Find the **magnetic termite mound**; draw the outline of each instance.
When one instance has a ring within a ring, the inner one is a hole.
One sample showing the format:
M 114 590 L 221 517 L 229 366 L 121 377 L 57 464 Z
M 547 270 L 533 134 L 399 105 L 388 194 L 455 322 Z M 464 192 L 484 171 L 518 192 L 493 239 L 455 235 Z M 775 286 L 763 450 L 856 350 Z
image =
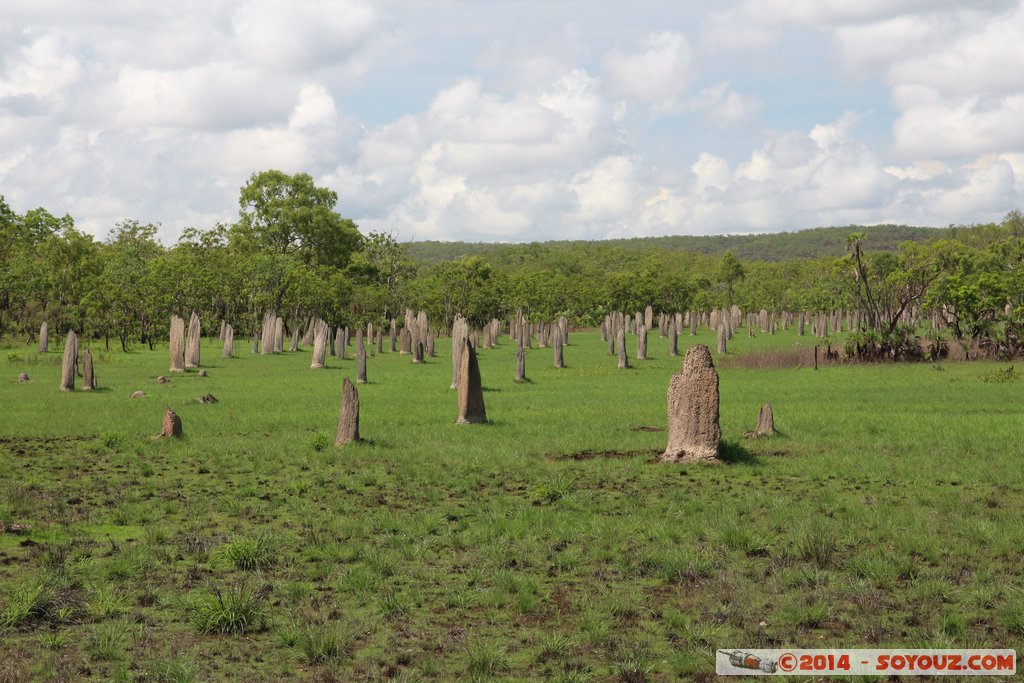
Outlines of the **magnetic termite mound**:
M 181 438 L 183 433 L 181 419 L 168 405 L 163 416 L 162 427 L 159 436 L 161 438 L 171 437 L 172 438 Z
M 688 349 L 681 370 L 672 377 L 668 390 L 668 445 L 660 459 L 664 461 L 689 462 L 715 459 L 718 455 L 721 432 L 719 421 L 719 379 L 708 347 L 697 343 Z
M 483 396 L 481 376 L 475 350 L 467 338 L 462 343 L 458 383 L 459 405 L 459 412 L 457 424 L 486 423 L 487 419 Z
M 335 446 L 341 446 L 348 443 L 360 441 L 359 426 L 359 402 L 358 393 L 355 387 L 349 379 L 345 378 L 343 382 L 339 413 L 339 421 L 336 435 Z
M 745 433 L 744 436 L 750 438 L 755 438 L 771 436 L 777 433 L 775 428 L 772 404 L 769 402 L 762 405 L 759 412 L 757 427 L 754 431 Z

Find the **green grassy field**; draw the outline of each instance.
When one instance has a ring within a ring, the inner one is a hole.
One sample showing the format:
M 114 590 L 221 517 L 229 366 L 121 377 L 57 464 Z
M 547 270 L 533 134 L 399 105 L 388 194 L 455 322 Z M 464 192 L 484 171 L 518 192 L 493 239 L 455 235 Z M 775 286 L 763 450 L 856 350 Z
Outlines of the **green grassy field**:
M 240 338 L 235 359 L 221 359 L 216 339 L 203 345 L 207 379 L 190 372 L 160 386 L 153 379 L 168 369 L 167 348 L 98 354 L 98 392 L 59 393 L 59 349 L 40 358 L 29 346 L 0 350 L 0 567 L 0 680 L 243 681 L 510 680 L 609 681 L 711 680 L 716 647 L 1006 647 L 1024 650 L 1024 404 L 1020 380 L 985 382 L 1007 366 L 993 363 L 844 366 L 755 370 L 721 363 L 721 417 L 726 463 L 684 466 L 654 462 L 666 442 L 666 388 L 682 359 L 668 357 L 666 340 L 649 335 L 649 359 L 620 372 L 596 333 L 577 333 L 565 350 L 566 370 L 552 369 L 551 349 L 528 350 L 526 384 L 514 384 L 515 352 L 511 343 L 479 353 L 490 425 L 458 426 L 447 339 L 423 366 L 395 353 L 368 359 L 369 384 L 360 387 L 362 444 L 333 448 L 342 377 L 355 377 L 355 359 L 329 359 L 327 370 L 309 370 L 309 352 L 254 357 Z M 729 356 L 766 348 L 793 348 L 794 332 L 749 339 L 739 330 Z M 764 401 L 772 401 L 780 436 L 744 439 Z M 184 420 L 184 439 L 154 441 L 166 404 Z M 197 403 L 208 392 L 220 403 Z M 715 346 L 706 330 L 696 340 Z M 23 369 L 33 381 L 15 382 Z

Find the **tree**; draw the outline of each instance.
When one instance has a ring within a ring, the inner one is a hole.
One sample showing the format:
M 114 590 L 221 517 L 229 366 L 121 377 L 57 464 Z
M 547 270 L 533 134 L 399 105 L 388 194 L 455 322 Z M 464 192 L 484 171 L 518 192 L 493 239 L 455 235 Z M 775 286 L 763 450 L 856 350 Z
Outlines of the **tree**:
M 1024 237 L 1024 214 L 1018 209 L 1012 209 L 1005 217 L 1002 226 L 1011 237 L 1018 238 Z
M 854 299 L 865 313 L 868 327 L 884 334 L 892 334 L 905 312 L 922 303 L 930 287 L 942 274 L 950 258 L 951 243 L 944 240 L 931 244 L 906 242 L 901 245 L 899 253 L 878 253 L 869 257 L 863 250 L 864 235 L 854 233 L 849 236 L 847 246 L 849 254 L 845 259 L 848 274 L 853 284 Z
M 743 266 L 730 251 L 726 251 L 720 260 L 717 274 L 718 282 L 725 285 L 727 297 L 727 306 L 731 307 L 733 304 L 733 291 L 735 284 L 744 279 L 745 275 L 745 270 Z
M 393 234 L 373 231 L 363 240 L 360 250 L 353 255 L 346 272 L 360 290 L 357 298 L 365 309 L 375 308 L 377 314 L 383 317 L 396 316 L 403 307 L 405 295 L 404 290 L 416 271 L 416 266 L 408 256 L 406 246 L 398 242 Z
M 504 291 L 504 278 L 488 263 L 476 255 L 456 261 L 443 262 L 430 269 L 429 276 L 421 281 L 426 306 L 431 317 L 442 320 L 445 328 L 449 327 L 456 313 L 461 313 L 473 326 L 481 327 L 492 318 L 501 314 L 501 297 L 499 292 Z
M 511 311 L 521 310 L 527 318 L 538 320 L 551 320 L 562 314 L 565 308 L 565 294 L 571 287 L 569 280 L 564 275 L 547 270 L 540 271 L 525 271 L 509 274 L 508 285 L 504 294 L 505 307 Z
M 95 315 L 104 314 L 108 319 L 95 323 L 116 333 L 123 351 L 128 351 L 129 341 L 136 337 L 152 342 L 159 316 L 167 310 L 159 306 L 158 290 L 176 286 L 174 282 L 167 282 L 160 288 L 154 278 L 154 262 L 163 255 L 163 248 L 156 240 L 157 227 L 151 224 L 143 225 L 133 220 L 121 222 L 111 233 L 103 251 L 103 266 L 87 299 L 87 306 Z
M 0 335 L 10 329 L 26 332 L 32 339 L 39 323 L 48 313 L 47 308 L 53 298 L 58 297 L 60 304 L 68 304 L 71 313 L 80 300 L 80 291 L 73 292 L 59 284 L 75 283 L 76 267 L 81 264 L 90 248 L 82 242 L 83 235 L 74 231 L 74 223 L 69 215 L 58 219 L 43 208 L 32 209 L 23 216 L 16 214 L 0 195 Z M 62 306 L 54 312 L 58 318 L 50 321 L 60 329 L 65 325 L 62 316 L 66 313 Z M 63 265 L 58 262 L 65 257 Z
M 925 304 L 932 310 L 940 312 L 953 336 L 967 354 L 973 341 L 993 347 L 1010 340 L 1006 339 L 1017 334 L 1011 291 L 1020 296 L 1019 267 L 1024 256 L 1021 252 L 1024 247 L 1020 239 L 1010 238 L 981 250 L 957 244 L 951 247 L 950 257 L 942 275 L 931 288 Z
M 284 275 L 284 287 L 285 295 L 277 311 L 279 315 L 289 317 L 288 325 L 301 325 L 309 315 L 314 315 L 328 322 L 344 323 L 340 314 L 349 303 L 351 295 L 351 284 L 341 271 L 328 266 L 311 268 L 294 259 Z
M 328 265 L 340 268 L 347 264 L 353 252 L 359 248 L 362 239 L 355 223 L 342 217 L 334 211 L 338 195 L 332 190 L 315 186 L 310 175 L 301 172 L 290 176 L 276 169 L 253 174 L 241 191 L 239 202 L 240 208 L 240 222 L 235 226 L 234 235 L 236 244 L 283 255 L 297 254 L 307 265 Z
M 56 323 L 58 329 L 63 329 L 66 319 L 72 319 L 71 326 L 80 331 L 85 331 L 82 325 L 86 317 L 81 305 L 85 292 L 102 269 L 102 261 L 98 258 L 100 245 L 89 235 L 69 226 L 62 229 L 62 234 L 50 234 L 38 247 L 42 289 L 39 294 L 41 304 L 40 313 L 49 318 L 52 312 L 51 324 Z

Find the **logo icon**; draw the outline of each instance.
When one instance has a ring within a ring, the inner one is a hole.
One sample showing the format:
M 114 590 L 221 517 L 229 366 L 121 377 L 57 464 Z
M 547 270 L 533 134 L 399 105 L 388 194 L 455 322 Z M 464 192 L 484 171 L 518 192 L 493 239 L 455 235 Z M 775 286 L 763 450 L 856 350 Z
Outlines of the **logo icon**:
M 759 657 L 752 654 L 737 650 L 730 652 L 726 652 L 730 663 L 733 667 L 760 671 L 766 673 L 776 673 L 778 668 L 777 661 Z

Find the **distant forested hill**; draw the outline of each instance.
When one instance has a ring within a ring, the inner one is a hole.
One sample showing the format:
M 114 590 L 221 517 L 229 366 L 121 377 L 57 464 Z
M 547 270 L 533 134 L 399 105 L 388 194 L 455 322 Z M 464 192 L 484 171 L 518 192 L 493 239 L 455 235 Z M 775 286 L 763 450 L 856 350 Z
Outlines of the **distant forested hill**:
M 717 256 L 729 251 L 740 260 L 782 261 L 793 258 L 814 258 L 843 255 L 847 236 L 855 232 L 867 234 L 871 251 L 892 251 L 903 241 L 921 241 L 950 237 L 966 228 L 933 228 L 898 225 L 877 225 L 816 228 L 798 231 L 766 234 L 703 236 L 672 236 L 592 241 L 556 241 L 520 244 L 423 241 L 408 243 L 408 253 L 417 262 L 431 264 L 476 255 L 493 262 L 517 261 L 540 250 L 557 251 L 591 250 L 595 247 L 642 251 L 657 250 L 685 252 Z

